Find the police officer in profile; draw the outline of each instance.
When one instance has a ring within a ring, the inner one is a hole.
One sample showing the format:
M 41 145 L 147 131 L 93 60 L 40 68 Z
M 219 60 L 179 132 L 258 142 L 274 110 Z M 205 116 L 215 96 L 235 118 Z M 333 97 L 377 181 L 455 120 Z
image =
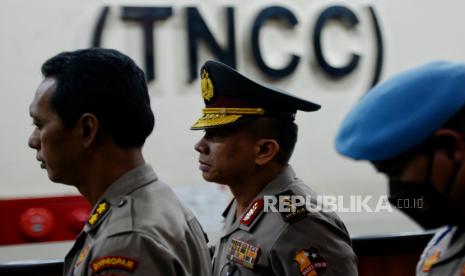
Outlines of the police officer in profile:
M 357 263 L 346 228 L 334 212 L 326 212 L 305 206 L 293 204 L 293 196 L 311 196 L 312 201 L 306 203 L 313 206 L 316 194 L 298 178 L 288 162 L 292 154 L 297 138 L 297 125 L 293 122 L 297 111 L 315 111 L 319 109 L 319 105 L 293 96 L 283 91 L 266 87 L 251 80 L 224 64 L 208 60 L 201 69 L 201 79 L 202 95 L 205 105 L 203 116 L 194 123 L 192 130 L 204 130 L 205 134 L 194 147 L 199 153 L 199 167 L 205 180 L 229 186 L 234 198 L 223 214 L 225 221 L 224 228 L 216 245 L 213 258 L 213 275 L 281 275 L 357 275 Z M 272 202 L 271 198 L 275 198 L 276 209 L 267 208 Z
M 29 139 L 29 146 L 37 151 L 36 157 L 52 181 L 74 186 L 94 207 L 86 224 L 64 261 L 64 275 L 194 275 L 201 276 L 210 275 L 210 257 L 204 234 L 199 223 L 191 212 L 183 206 L 170 188 L 158 178 L 151 166 L 146 164 L 141 151 L 147 137 L 154 127 L 154 116 L 152 112 L 144 73 L 129 57 L 115 50 L 95 48 L 61 53 L 47 60 L 42 66 L 43 79 L 29 108 L 35 127 Z
M 387 176 L 389 184 L 389 201 L 425 229 L 441 228 L 425 248 L 417 267 L 417 275 L 465 275 L 465 95 L 465 64 L 450 62 L 433 62 L 401 73 L 371 89 L 353 108 L 342 123 L 335 142 L 336 148 L 341 154 L 356 160 L 369 160 L 377 170 Z

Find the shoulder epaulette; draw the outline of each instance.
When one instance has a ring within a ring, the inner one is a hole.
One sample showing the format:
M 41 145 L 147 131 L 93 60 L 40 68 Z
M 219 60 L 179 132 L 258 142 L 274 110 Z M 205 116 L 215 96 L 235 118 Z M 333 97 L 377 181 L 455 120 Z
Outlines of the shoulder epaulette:
M 97 206 L 93 212 L 89 217 L 88 221 L 86 222 L 91 226 L 97 224 L 103 216 L 107 213 L 110 208 L 110 203 L 107 203 L 109 202 L 102 200 L 104 201 L 99 202 Z
M 280 207 L 279 210 L 280 213 L 285 222 L 291 223 L 307 215 L 308 211 L 306 208 L 305 201 L 303 206 L 296 206 L 297 200 L 293 199 L 294 194 L 291 190 L 287 190 L 277 195 Z

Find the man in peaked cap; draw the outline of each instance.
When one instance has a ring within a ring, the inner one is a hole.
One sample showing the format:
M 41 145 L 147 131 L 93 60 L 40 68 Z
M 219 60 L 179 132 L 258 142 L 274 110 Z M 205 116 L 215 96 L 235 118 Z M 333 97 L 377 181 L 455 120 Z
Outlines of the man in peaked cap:
M 304 206 L 292 204 L 293 197 L 315 196 L 314 192 L 297 177 L 288 162 L 292 154 L 297 138 L 297 126 L 294 121 L 297 110 L 308 111 L 317 111 L 321 106 L 299 98 L 280 90 L 268 88 L 247 78 L 231 68 L 219 62 L 207 61 L 201 69 L 201 77 L 202 95 L 206 106 L 203 110 L 203 116 L 193 124 L 192 129 L 201 129 L 205 131 L 203 138 L 194 146 L 199 153 L 199 167 L 205 180 L 229 186 L 234 198 L 224 212 L 225 224 L 213 256 L 213 275 L 357 275 L 356 258 L 351 247 L 351 242 L 346 229 L 341 220 L 333 212 L 309 211 Z M 288 206 L 287 211 L 278 212 L 277 205 Z M 276 209 L 267 208 L 275 202 Z
M 417 275 L 465 275 L 465 126 L 465 64 L 449 62 L 433 62 L 404 72 L 373 88 L 358 102 L 343 121 L 336 139 L 336 148 L 341 154 L 354 159 L 370 161 L 378 171 L 386 175 L 389 180 L 389 201 L 409 216 L 421 226 L 426 229 L 442 227 L 426 247 L 417 266 Z M 401 208 L 404 206 L 415 206 L 411 208 Z

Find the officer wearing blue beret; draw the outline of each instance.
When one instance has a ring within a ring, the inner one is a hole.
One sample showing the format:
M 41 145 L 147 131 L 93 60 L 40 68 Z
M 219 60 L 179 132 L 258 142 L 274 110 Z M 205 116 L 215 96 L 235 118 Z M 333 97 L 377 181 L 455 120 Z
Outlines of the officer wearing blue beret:
M 465 275 L 465 114 L 465 64 L 450 62 L 433 62 L 404 72 L 371 89 L 353 108 L 342 123 L 335 142 L 338 152 L 353 159 L 370 161 L 378 171 L 386 175 L 389 180 L 389 201 L 409 216 L 425 229 L 441 228 L 425 249 L 417 266 L 417 275 Z M 400 203 L 409 200 L 409 206 L 416 206 L 411 208 L 401 208 Z
M 297 125 L 293 122 L 297 111 L 316 111 L 321 107 L 314 103 L 295 97 L 284 91 L 267 87 L 252 81 L 231 68 L 219 62 L 207 61 L 201 69 L 201 81 L 202 95 L 205 105 L 203 116 L 194 123 L 192 129 L 206 131 L 202 139 L 194 147 L 199 153 L 199 167 L 205 180 L 228 186 L 235 197 L 224 212 L 225 224 L 219 240 L 216 244 L 213 259 L 213 275 L 338 275 L 357 275 L 357 263 L 346 228 L 340 219 L 332 212 L 326 212 L 298 204 L 292 200 L 298 197 L 312 196 L 308 204 L 314 206 L 316 194 L 298 178 L 288 162 L 292 154 L 297 138 Z

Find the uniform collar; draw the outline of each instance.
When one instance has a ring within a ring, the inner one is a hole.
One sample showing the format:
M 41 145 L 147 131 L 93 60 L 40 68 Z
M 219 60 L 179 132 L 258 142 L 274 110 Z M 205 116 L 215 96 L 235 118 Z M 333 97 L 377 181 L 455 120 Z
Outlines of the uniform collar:
M 266 195 L 276 195 L 288 189 L 288 186 L 296 180 L 296 175 L 294 171 L 290 165 L 288 165 L 277 176 L 259 192 L 253 201 L 254 201 Z
M 237 205 L 236 201 L 237 200 L 233 199 L 228 206 L 223 214 L 224 220 L 224 227 L 221 235 L 222 237 L 226 236 L 235 231 L 238 227 L 239 220 L 235 218 L 235 212 Z
M 271 181 L 258 193 L 245 210 L 243 214 L 240 215 L 238 219 L 234 219 L 237 203 L 235 199 L 233 199 L 223 213 L 223 217 L 225 218 L 225 226 L 222 237 L 226 236 L 230 234 L 239 228 L 248 232 L 250 231 L 264 213 L 262 209 L 260 213 L 256 214 L 253 219 L 248 225 L 241 223 L 241 218 L 250 211 L 255 202 L 259 200 L 263 200 L 263 197 L 267 195 L 276 195 L 288 189 L 288 187 L 291 183 L 295 181 L 296 175 L 294 171 L 290 165 L 288 165 Z
M 229 212 L 229 211 L 232 207 L 233 203 L 235 203 L 235 199 L 233 198 L 229 203 L 225 209 L 222 214 L 223 218 L 226 218 Z
M 91 216 L 84 227 L 84 231 L 88 232 L 93 230 L 104 221 L 111 211 L 112 207 L 117 206 L 126 194 L 127 195 L 141 187 L 149 184 L 157 180 L 158 178 L 153 169 L 149 164 L 144 164 L 133 169 L 127 172 L 120 177 L 112 184 L 108 187 L 94 207 L 91 213 Z M 96 220 L 93 224 L 89 223 L 93 215 L 97 215 Z M 104 206 L 106 206 L 104 212 L 100 212 Z M 127 201 L 126 197 L 124 200 Z
M 444 253 L 440 258 L 440 260 L 436 263 L 433 265 L 438 265 L 440 264 L 456 257 L 465 250 L 465 233 L 463 229 L 459 229 L 458 227 L 453 227 L 451 233 L 449 234 L 450 240 L 447 245 L 447 249 L 442 252 Z M 458 237 L 457 237 L 453 240 L 451 239 L 455 236 L 453 235 L 458 235 Z
M 133 169 L 127 172 L 117 179 L 114 183 L 110 185 L 101 197 L 100 200 L 104 199 L 110 201 L 116 197 L 129 194 L 133 191 L 139 188 L 157 180 L 158 178 L 152 167 L 148 164 L 144 164 Z

